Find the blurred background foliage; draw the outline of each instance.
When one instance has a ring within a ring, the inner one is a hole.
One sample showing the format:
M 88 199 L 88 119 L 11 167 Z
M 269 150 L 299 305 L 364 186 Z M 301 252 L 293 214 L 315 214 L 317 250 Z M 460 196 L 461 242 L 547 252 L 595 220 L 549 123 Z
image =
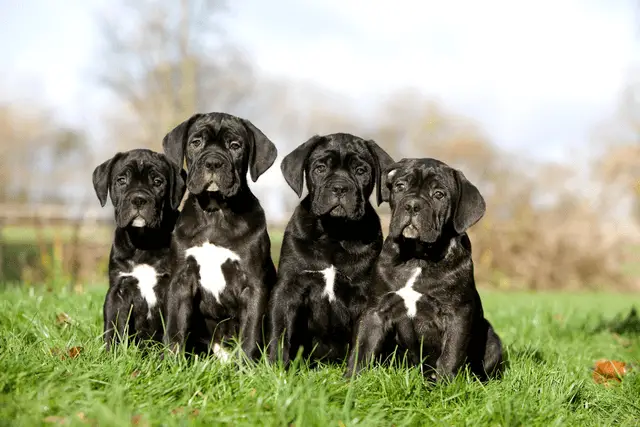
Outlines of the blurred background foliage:
M 99 139 L 86 126 L 71 127 L 45 105 L 23 104 L 0 94 L 0 252 L 0 282 L 77 287 L 106 283 L 106 264 L 113 227 L 110 207 L 100 210 L 90 183 L 92 168 L 118 150 L 146 147 L 159 150 L 165 133 L 195 112 L 224 111 L 248 118 L 275 141 L 280 155 L 272 175 L 279 174 L 279 159 L 314 134 L 343 131 L 374 139 L 396 159 L 407 157 L 436 157 L 458 168 L 483 191 L 488 207 L 486 217 L 471 230 L 477 278 L 481 286 L 503 289 L 601 289 L 640 290 L 640 276 L 640 71 L 634 74 L 619 99 L 619 107 L 614 115 L 594 121 L 588 140 L 581 142 L 586 149 L 566 162 L 543 161 L 499 147 L 476 119 L 462 114 L 411 86 L 383 96 L 364 113 L 346 99 L 304 81 L 281 78 L 265 73 L 227 34 L 221 18 L 228 13 L 229 5 L 214 0 L 152 1 L 119 1 L 119 15 L 98 14 L 95 19 L 102 37 L 91 76 L 112 100 L 99 119 L 105 130 Z M 254 188 L 268 211 L 275 260 L 286 221 L 298 201 L 282 179 L 273 179 Z M 388 223 L 388 206 L 379 207 L 385 229 Z

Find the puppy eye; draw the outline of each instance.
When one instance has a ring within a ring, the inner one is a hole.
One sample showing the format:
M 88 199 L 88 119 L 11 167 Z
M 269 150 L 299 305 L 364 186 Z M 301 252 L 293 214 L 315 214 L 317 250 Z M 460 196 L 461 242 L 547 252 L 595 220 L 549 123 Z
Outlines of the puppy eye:
M 198 147 L 202 144 L 202 140 L 200 139 L 193 139 L 190 143 L 193 148 L 197 148 Z
M 405 190 L 406 186 L 407 185 L 403 182 L 399 182 L 394 185 L 394 189 L 396 192 L 400 192 Z
M 241 144 L 240 143 L 236 141 L 232 141 L 229 145 L 229 148 L 232 150 L 237 150 L 241 148 Z
M 127 181 L 127 178 L 123 176 L 119 177 L 118 177 L 116 181 L 118 185 L 126 185 Z
M 362 167 L 358 167 L 355 172 L 357 176 L 358 175 L 362 175 L 366 173 L 366 168 Z
M 156 186 L 161 186 L 163 184 L 163 180 L 160 178 L 154 178 L 153 180 L 153 184 Z
M 322 164 L 315 166 L 314 171 L 317 173 L 322 173 L 326 171 L 326 165 Z
M 438 190 L 434 192 L 433 197 L 437 199 L 442 199 L 445 195 L 442 191 Z

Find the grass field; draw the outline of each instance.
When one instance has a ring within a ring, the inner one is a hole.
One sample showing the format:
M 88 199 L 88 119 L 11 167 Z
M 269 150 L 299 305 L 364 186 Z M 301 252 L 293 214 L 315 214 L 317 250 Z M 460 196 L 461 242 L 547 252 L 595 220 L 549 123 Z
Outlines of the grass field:
M 286 372 L 263 363 L 244 367 L 202 359 L 188 362 L 183 359 L 161 361 L 154 357 L 143 357 L 135 347 L 123 348 L 116 354 L 105 354 L 100 337 L 103 288 L 80 294 L 11 288 L 0 291 L 0 424 L 5 425 L 155 425 L 208 425 L 346 426 L 365 425 L 397 426 L 414 425 L 541 425 L 638 425 L 640 421 L 640 374 L 630 372 L 621 383 L 606 387 L 593 381 L 590 370 L 596 360 L 602 358 L 640 362 L 640 322 L 637 318 L 622 322 L 634 304 L 640 306 L 639 296 L 607 294 L 529 294 L 482 293 L 487 316 L 499 332 L 510 355 L 510 367 L 502 380 L 483 385 L 462 375 L 453 384 L 433 386 L 425 383 L 417 369 L 374 368 L 352 382 L 343 380 L 340 365 L 311 369 L 302 364 Z M 51 353 L 51 349 L 67 349 L 78 346 L 83 348 L 73 358 Z

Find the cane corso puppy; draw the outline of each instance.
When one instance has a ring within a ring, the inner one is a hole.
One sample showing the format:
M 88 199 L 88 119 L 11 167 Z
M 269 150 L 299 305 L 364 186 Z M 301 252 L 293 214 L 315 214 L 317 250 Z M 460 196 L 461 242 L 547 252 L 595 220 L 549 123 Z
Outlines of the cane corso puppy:
M 109 193 L 115 210 L 116 229 L 109 260 L 109 287 L 103 309 L 105 341 L 108 350 L 117 340 L 125 337 L 125 332 L 139 340 L 162 340 L 162 307 L 171 276 L 171 235 L 178 213 L 178 207 L 185 191 L 185 185 L 182 169 L 161 154 L 143 148 L 119 153 L 96 168 L 93 173 L 93 185 L 100 203 L 104 208 Z
M 308 193 L 296 209 L 285 230 L 278 272 L 278 280 L 270 302 L 270 361 L 276 361 L 281 347 L 283 364 L 287 365 L 302 346 L 305 357 L 338 361 L 346 357 L 355 322 L 364 307 L 370 291 L 370 277 L 374 262 L 382 247 L 382 234 L 380 220 L 369 200 L 375 185 L 377 189 L 377 203 L 381 202 L 380 182 L 382 170 L 394 162 L 390 156 L 373 141 L 344 133 L 337 133 L 324 136 L 315 136 L 284 157 L 281 167 L 285 179 L 298 196 L 302 195 L 305 176 Z
M 485 212 L 485 202 L 478 189 L 466 179 L 463 173 L 435 159 L 404 159 L 389 168 L 384 175 L 385 184 L 384 199 L 390 203 L 392 214 L 389 233 L 374 269 L 375 297 L 359 321 L 356 334 L 356 343 L 351 350 L 346 377 L 356 373 L 373 357 L 379 356 L 396 347 L 407 354 L 409 362 L 413 364 L 423 363 L 430 377 L 440 380 L 453 378 L 466 362 L 474 374 L 483 379 L 499 374 L 502 367 L 502 348 L 500 339 L 484 316 L 481 301 L 475 285 L 470 241 L 466 230 L 480 220 Z
M 222 113 L 195 114 L 172 130 L 163 140 L 164 151 L 174 161 L 182 165 L 185 159 L 188 171 L 187 182 L 188 195 L 176 226 L 173 240 L 177 251 L 176 272 L 170 286 L 165 341 L 173 350 L 184 348 L 196 352 L 212 352 L 222 358 L 228 357 L 224 346 L 234 339 L 239 339 L 246 355 L 251 358 L 259 357 L 259 346 L 262 341 L 262 320 L 265 313 L 269 293 L 276 281 L 276 272 L 270 253 L 270 243 L 263 209 L 247 184 L 247 171 L 254 182 L 273 164 L 277 154 L 276 146 L 250 121 Z

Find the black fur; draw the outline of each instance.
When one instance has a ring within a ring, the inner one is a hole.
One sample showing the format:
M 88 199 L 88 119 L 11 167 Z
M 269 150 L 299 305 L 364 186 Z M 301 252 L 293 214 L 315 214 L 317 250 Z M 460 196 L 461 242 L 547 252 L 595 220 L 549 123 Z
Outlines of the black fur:
M 270 302 L 270 361 L 276 361 L 279 350 L 279 338 L 283 339 L 282 355 L 285 366 L 295 355 L 302 346 L 306 357 L 313 351 L 313 358 L 340 360 L 346 356 L 354 322 L 364 307 L 368 296 L 371 270 L 382 245 L 382 235 L 379 217 L 369 202 L 374 186 L 378 186 L 378 199 L 380 203 L 380 172 L 394 161 L 376 143 L 348 134 L 338 133 L 325 136 L 315 136 L 284 157 L 281 168 L 285 179 L 299 197 L 302 193 L 305 176 L 309 193 L 298 206 L 288 224 L 284 236 L 278 272 L 278 281 Z M 334 299 L 325 294 L 325 278 L 322 271 L 333 266 L 335 272 Z
M 355 339 L 357 343 L 350 355 L 346 377 L 355 374 L 372 358 L 383 355 L 396 347 L 407 352 L 408 359 L 413 365 L 423 363 L 428 373 L 439 379 L 449 379 L 455 376 L 463 365 L 468 364 L 472 372 L 482 379 L 499 375 L 502 369 L 502 348 L 500 339 L 484 316 L 481 301 L 475 285 L 470 241 L 465 231 L 480 220 L 485 211 L 485 202 L 477 188 L 466 179 L 463 173 L 433 159 L 404 159 L 389 168 L 385 174 L 387 197 L 392 210 L 390 231 L 376 264 L 374 273 L 375 297 L 359 321 Z M 401 295 L 412 295 L 405 287 L 412 276 L 415 280 L 412 287 L 417 299 L 415 315 L 410 316 L 409 305 Z
M 115 209 L 116 229 L 109 260 L 109 287 L 103 308 L 105 341 L 108 350 L 115 341 L 125 337 L 125 332 L 139 340 L 162 340 L 162 308 L 171 273 L 171 235 L 178 213 L 177 209 L 185 190 L 185 184 L 181 169 L 162 154 L 143 149 L 136 149 L 116 155 L 100 165 L 93 171 L 93 185 L 101 205 L 105 206 L 109 193 Z M 130 275 L 134 267 L 145 264 L 157 271 L 157 283 L 154 289 L 157 302 L 151 309 L 139 290 L 138 280 Z
M 270 244 L 264 212 L 258 200 L 249 189 L 246 177 L 248 171 L 254 181 L 272 165 L 277 155 L 276 147 L 263 133 L 247 120 L 222 113 L 196 114 L 175 128 L 163 139 L 164 152 L 180 165 L 185 161 L 188 169 L 187 187 L 189 194 L 174 232 L 174 245 L 177 253 L 176 272 L 172 280 L 168 299 L 167 329 L 164 340 L 175 349 L 184 347 L 193 352 L 208 352 L 214 344 L 222 345 L 238 337 L 245 353 L 253 359 L 259 356 L 259 345 L 262 341 L 262 320 L 270 291 L 277 277 L 270 253 Z M 202 271 L 194 256 L 188 255 L 186 250 L 210 243 L 221 250 L 234 252 L 240 260 L 226 259 L 220 266 L 226 285 L 217 298 L 201 284 Z

